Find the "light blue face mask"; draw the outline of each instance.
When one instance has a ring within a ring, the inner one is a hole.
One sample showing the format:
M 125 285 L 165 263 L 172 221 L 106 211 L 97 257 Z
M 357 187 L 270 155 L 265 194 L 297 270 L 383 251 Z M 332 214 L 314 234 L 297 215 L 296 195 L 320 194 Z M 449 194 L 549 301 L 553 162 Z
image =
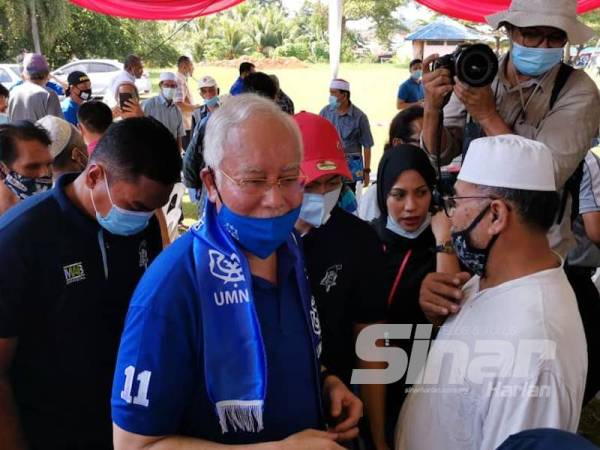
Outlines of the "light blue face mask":
M 415 70 L 415 71 L 411 73 L 411 78 L 415 81 L 417 81 L 421 79 L 422 77 L 422 70 Z
M 329 98 L 329 106 L 331 109 L 335 109 L 339 108 L 340 104 L 339 100 L 337 97 L 330 95 Z
M 412 232 L 407 231 L 403 228 L 389 215 L 387 219 L 386 228 L 392 232 L 402 237 L 409 239 L 415 239 L 419 237 L 423 232 L 431 223 L 431 214 L 428 214 L 426 218 L 419 228 Z
M 215 96 L 207 100 L 204 100 L 204 105 L 208 107 L 212 107 L 218 104 L 219 102 L 219 96 Z
M 562 61 L 564 50 L 563 48 L 533 48 L 525 47 L 513 42 L 512 44 L 511 59 L 518 72 L 526 76 L 537 77 L 547 72 Z
M 338 201 L 342 187 L 341 185 L 340 187 L 330 192 L 324 194 L 310 193 L 304 193 L 303 200 L 299 217 L 304 221 L 315 227 L 319 227 L 325 224 L 329 218 L 332 211 Z
M 112 206 L 108 214 L 104 217 L 97 211 L 91 190 L 90 195 L 98 223 L 106 230 L 113 234 L 123 236 L 128 236 L 136 234 L 144 230 L 148 225 L 150 219 L 154 213 L 153 211 L 147 212 L 139 212 L 126 210 L 115 205 L 112 199 L 106 176 L 104 179 L 110 202 Z

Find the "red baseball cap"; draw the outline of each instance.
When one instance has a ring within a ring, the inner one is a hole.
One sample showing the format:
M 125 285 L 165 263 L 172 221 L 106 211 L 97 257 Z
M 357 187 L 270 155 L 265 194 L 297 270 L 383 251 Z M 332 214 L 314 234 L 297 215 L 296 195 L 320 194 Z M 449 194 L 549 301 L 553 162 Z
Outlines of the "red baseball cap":
M 294 116 L 294 119 L 298 125 L 302 135 L 304 151 L 304 157 L 301 166 L 303 172 L 307 177 L 307 184 L 325 175 L 338 174 L 351 180 L 352 176 L 347 164 L 338 133 L 335 127 L 326 119 L 318 115 L 303 111 Z

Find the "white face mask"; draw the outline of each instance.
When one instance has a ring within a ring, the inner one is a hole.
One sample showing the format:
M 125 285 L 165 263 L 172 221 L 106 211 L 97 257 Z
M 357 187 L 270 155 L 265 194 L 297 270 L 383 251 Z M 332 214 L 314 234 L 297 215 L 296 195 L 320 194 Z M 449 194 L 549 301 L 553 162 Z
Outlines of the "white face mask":
M 162 89 L 162 95 L 168 100 L 172 100 L 174 97 L 176 92 L 176 88 L 171 88 L 165 87 L 163 88 Z
M 337 203 L 341 192 L 342 186 L 330 192 L 324 194 L 308 193 L 304 194 L 299 218 L 315 227 L 319 227 L 325 224 L 330 217 L 331 212 Z
M 412 232 L 408 232 L 403 228 L 395 221 L 391 215 L 388 215 L 387 223 L 386 228 L 392 232 L 402 237 L 409 239 L 415 239 L 420 236 L 423 232 L 431 223 L 431 215 L 429 212 L 424 221 L 418 229 Z

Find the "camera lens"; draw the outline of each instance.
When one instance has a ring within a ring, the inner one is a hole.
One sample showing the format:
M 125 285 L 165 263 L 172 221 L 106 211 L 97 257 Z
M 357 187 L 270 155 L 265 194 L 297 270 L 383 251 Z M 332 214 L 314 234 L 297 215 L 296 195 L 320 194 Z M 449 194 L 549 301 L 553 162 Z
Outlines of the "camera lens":
M 496 75 L 498 70 L 498 61 L 496 56 L 488 46 L 483 44 L 476 44 L 464 48 L 458 56 L 456 65 L 458 78 L 469 85 L 475 87 L 480 87 L 488 85 L 492 82 Z

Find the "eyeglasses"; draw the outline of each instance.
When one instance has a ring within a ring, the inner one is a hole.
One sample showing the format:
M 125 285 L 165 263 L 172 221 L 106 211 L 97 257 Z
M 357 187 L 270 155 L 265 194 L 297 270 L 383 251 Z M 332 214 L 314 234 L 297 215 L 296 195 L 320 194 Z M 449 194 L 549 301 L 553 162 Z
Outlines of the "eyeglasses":
M 219 169 L 219 172 L 238 187 L 243 192 L 248 195 L 257 196 L 263 195 L 275 186 L 278 186 L 282 194 L 295 194 L 300 192 L 303 190 L 306 183 L 306 176 L 302 173 L 292 176 L 279 178 L 273 182 L 263 178 L 247 178 L 236 180 L 223 171 Z
M 488 196 L 447 196 L 442 198 L 442 205 L 445 213 L 449 218 L 452 217 L 457 206 L 456 200 L 467 199 L 496 199 L 496 197 Z
M 523 38 L 523 45 L 526 47 L 539 47 L 546 39 L 550 48 L 559 48 L 564 46 L 567 41 L 567 36 L 565 32 L 558 30 L 546 33 L 537 28 L 533 27 L 520 28 L 516 27 L 515 28 Z

